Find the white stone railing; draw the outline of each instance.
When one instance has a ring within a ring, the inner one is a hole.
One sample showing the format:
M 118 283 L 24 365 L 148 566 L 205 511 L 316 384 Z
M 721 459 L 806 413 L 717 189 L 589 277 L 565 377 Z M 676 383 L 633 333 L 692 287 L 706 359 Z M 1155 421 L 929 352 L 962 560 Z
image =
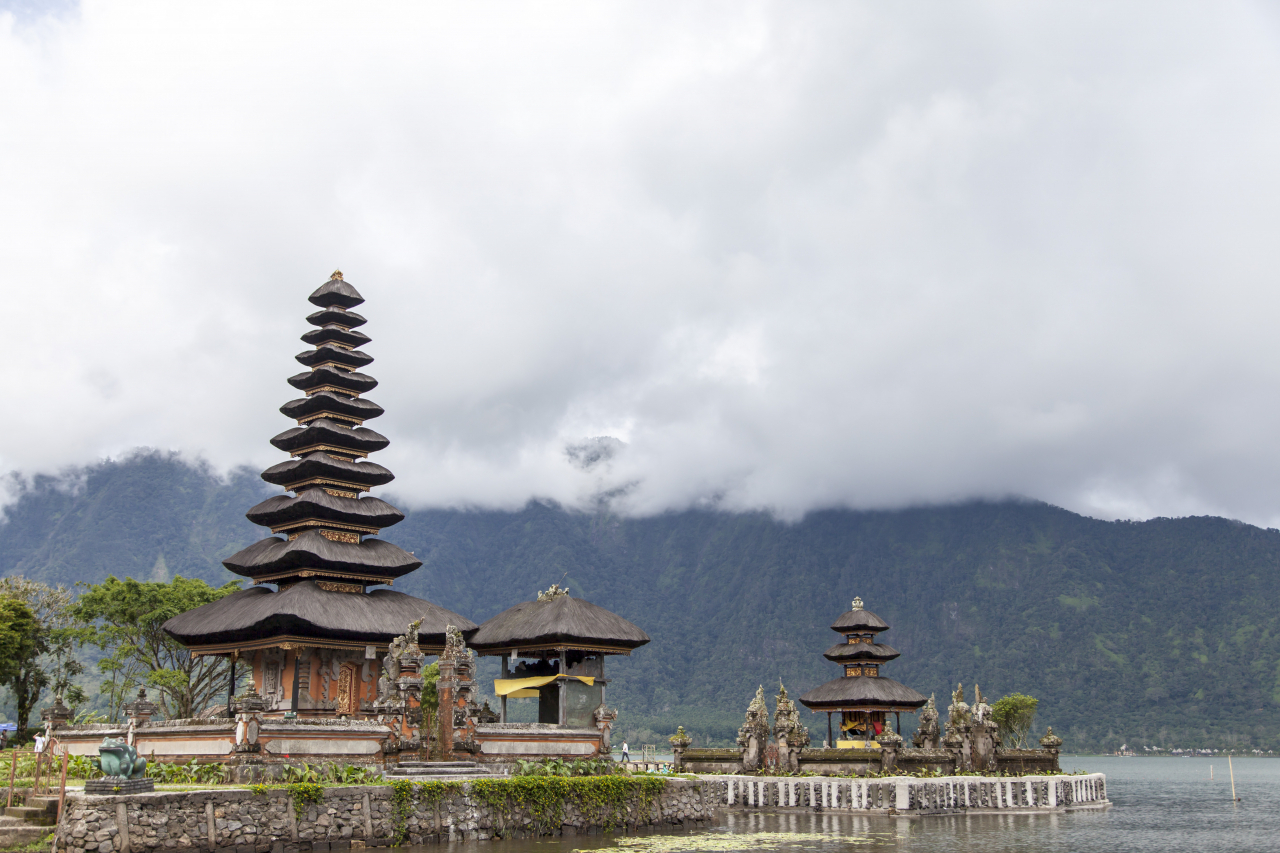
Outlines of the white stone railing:
M 898 777 L 875 779 L 828 777 L 803 777 L 779 778 L 721 775 L 699 775 L 700 780 L 719 782 L 720 805 L 744 807 L 785 807 L 848 810 L 893 809 L 899 812 L 922 812 L 967 809 L 1015 810 L 1022 809 L 1037 810 L 1107 804 L 1105 774 L 1095 773 L 1089 775 L 998 777 L 964 776 L 932 778 Z

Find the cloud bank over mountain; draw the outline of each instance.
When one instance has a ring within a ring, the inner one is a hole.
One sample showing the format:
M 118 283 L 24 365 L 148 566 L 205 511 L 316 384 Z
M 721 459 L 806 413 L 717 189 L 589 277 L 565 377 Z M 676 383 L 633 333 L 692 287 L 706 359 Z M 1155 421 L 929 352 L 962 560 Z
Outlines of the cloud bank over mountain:
M 1264 4 L 1170 5 L 711 3 L 475 5 L 89 3 L 0 10 L 0 212 L 11 384 L 0 431 L 0 468 L 29 476 L 146 446 L 178 449 L 223 467 L 279 461 L 266 440 L 289 424 L 275 409 L 288 398 L 310 292 L 338 266 L 365 296 L 376 390 L 397 496 L 417 505 L 516 506 L 535 496 L 585 506 L 603 492 L 626 513 L 695 506 L 770 509 L 790 518 L 818 506 L 874 507 L 1022 494 L 1102 517 L 1219 513 L 1269 525 L 1280 517 L 1280 371 L 1274 347 L 1280 302 L 1280 19 Z

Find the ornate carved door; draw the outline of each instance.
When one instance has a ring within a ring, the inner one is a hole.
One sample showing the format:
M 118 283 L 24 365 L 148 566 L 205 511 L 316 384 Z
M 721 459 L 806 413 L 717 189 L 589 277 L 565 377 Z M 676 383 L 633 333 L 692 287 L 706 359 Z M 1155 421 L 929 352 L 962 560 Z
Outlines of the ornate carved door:
M 340 716 L 348 716 L 353 715 L 359 710 L 359 704 L 356 694 L 358 683 L 355 664 L 349 663 L 343 663 L 340 668 L 336 698 L 337 704 L 336 712 Z

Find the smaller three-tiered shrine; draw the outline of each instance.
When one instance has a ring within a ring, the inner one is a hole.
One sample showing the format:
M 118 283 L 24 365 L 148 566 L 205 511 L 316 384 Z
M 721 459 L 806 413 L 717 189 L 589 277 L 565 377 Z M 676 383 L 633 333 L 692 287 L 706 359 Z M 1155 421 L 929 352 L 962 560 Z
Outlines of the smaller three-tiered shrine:
M 905 710 L 913 713 L 928 702 L 927 698 L 916 691 L 880 674 L 884 664 L 899 657 L 900 653 L 891 647 L 877 642 L 877 635 L 890 627 L 879 616 L 865 609 L 861 598 L 854 597 L 851 609 L 840 616 L 830 627 L 842 636 L 842 641 L 826 651 L 824 657 L 842 666 L 842 676 L 817 687 L 802 695 L 799 701 L 811 710 L 828 712 L 828 742 L 835 746 L 857 748 L 878 746 L 877 739 L 890 731 L 890 713 L 900 729 L 899 713 Z M 840 739 L 833 738 L 832 717 L 839 713 Z M 894 731 L 893 736 L 900 744 L 901 737 Z

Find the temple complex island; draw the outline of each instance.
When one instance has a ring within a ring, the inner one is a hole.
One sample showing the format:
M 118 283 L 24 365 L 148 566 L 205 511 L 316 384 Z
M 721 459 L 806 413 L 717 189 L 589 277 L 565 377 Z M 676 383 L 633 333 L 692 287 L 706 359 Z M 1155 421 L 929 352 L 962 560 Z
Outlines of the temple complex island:
M 821 748 L 810 748 L 810 736 L 784 686 L 779 684 L 771 730 L 763 684 L 749 703 L 735 749 L 695 748 L 682 728 L 671 740 L 677 770 L 696 773 L 796 772 L 821 776 L 864 776 L 891 773 L 947 775 L 972 772 L 1014 774 L 1058 772 L 1061 740 L 1049 730 L 1037 749 L 1004 748 L 990 707 L 975 684 L 973 706 L 965 701 L 964 686 L 957 686 L 948 709 L 945 727 L 941 726 L 935 700 L 881 674 L 884 664 L 899 657 L 899 652 L 876 639 L 890 626 L 855 597 L 851 609 L 840 616 L 831 626 L 842 638 L 823 655 L 843 668 L 842 676 L 803 693 L 798 701 L 812 711 L 827 714 L 827 743 Z M 904 747 L 900 727 L 902 711 L 921 714 L 911 745 Z M 833 718 L 838 715 L 840 738 L 834 737 Z
M 876 642 L 877 635 L 890 627 L 880 617 L 864 608 L 862 599 L 855 596 L 850 610 L 841 615 L 830 627 L 841 635 L 841 641 L 825 652 L 824 657 L 842 666 L 842 676 L 804 693 L 798 701 L 812 711 L 827 711 L 828 743 L 840 748 L 879 748 L 877 738 L 885 734 L 892 713 L 895 733 L 900 735 L 900 713 L 904 710 L 913 713 L 926 704 L 927 698 L 915 690 L 880 674 L 881 666 L 901 655 L 893 647 Z M 832 714 L 840 714 L 840 739 L 833 738 Z
M 339 271 L 308 297 L 317 309 L 306 318 L 313 328 L 301 337 L 311 348 L 295 357 L 307 369 L 287 381 L 305 395 L 283 405 L 280 411 L 298 423 L 270 440 L 290 458 L 263 471 L 262 479 L 284 491 L 252 507 L 246 516 L 272 533 L 223 561 L 225 568 L 250 580 L 250 587 L 167 620 L 162 628 L 196 655 L 225 657 L 230 663 L 226 706 L 213 708 L 198 719 L 151 721 L 158 707 L 143 694 L 123 707 L 129 723 L 70 727 L 59 721 L 59 739 L 76 754 L 95 754 L 103 736 L 123 737 L 143 755 L 206 759 L 259 768 L 298 760 L 407 765 L 428 759 L 505 761 L 533 755 L 586 756 L 607 752 L 614 712 L 604 706 L 604 654 L 627 654 L 650 639 L 632 623 L 555 588 L 537 601 L 515 606 L 486 624 L 482 654 L 503 655 L 504 675 L 511 660 L 527 660 L 528 676 L 549 675 L 537 690 L 546 722 L 532 727 L 504 724 L 500 715 L 478 704 L 475 654 L 466 643 L 480 628 L 467 617 L 389 587 L 421 566 L 421 560 L 377 535 L 405 518 L 397 508 L 368 492 L 393 480 L 392 472 L 368 458 L 389 444 L 387 438 L 364 425 L 384 412 L 365 396 L 378 382 L 363 371 L 374 359 L 360 348 L 371 339 L 359 330 L 367 320 L 354 310 L 364 299 Z M 439 656 L 439 709 L 434 719 L 424 712 L 422 672 L 430 656 Z M 272 777 L 273 773 L 251 770 L 238 781 Z

